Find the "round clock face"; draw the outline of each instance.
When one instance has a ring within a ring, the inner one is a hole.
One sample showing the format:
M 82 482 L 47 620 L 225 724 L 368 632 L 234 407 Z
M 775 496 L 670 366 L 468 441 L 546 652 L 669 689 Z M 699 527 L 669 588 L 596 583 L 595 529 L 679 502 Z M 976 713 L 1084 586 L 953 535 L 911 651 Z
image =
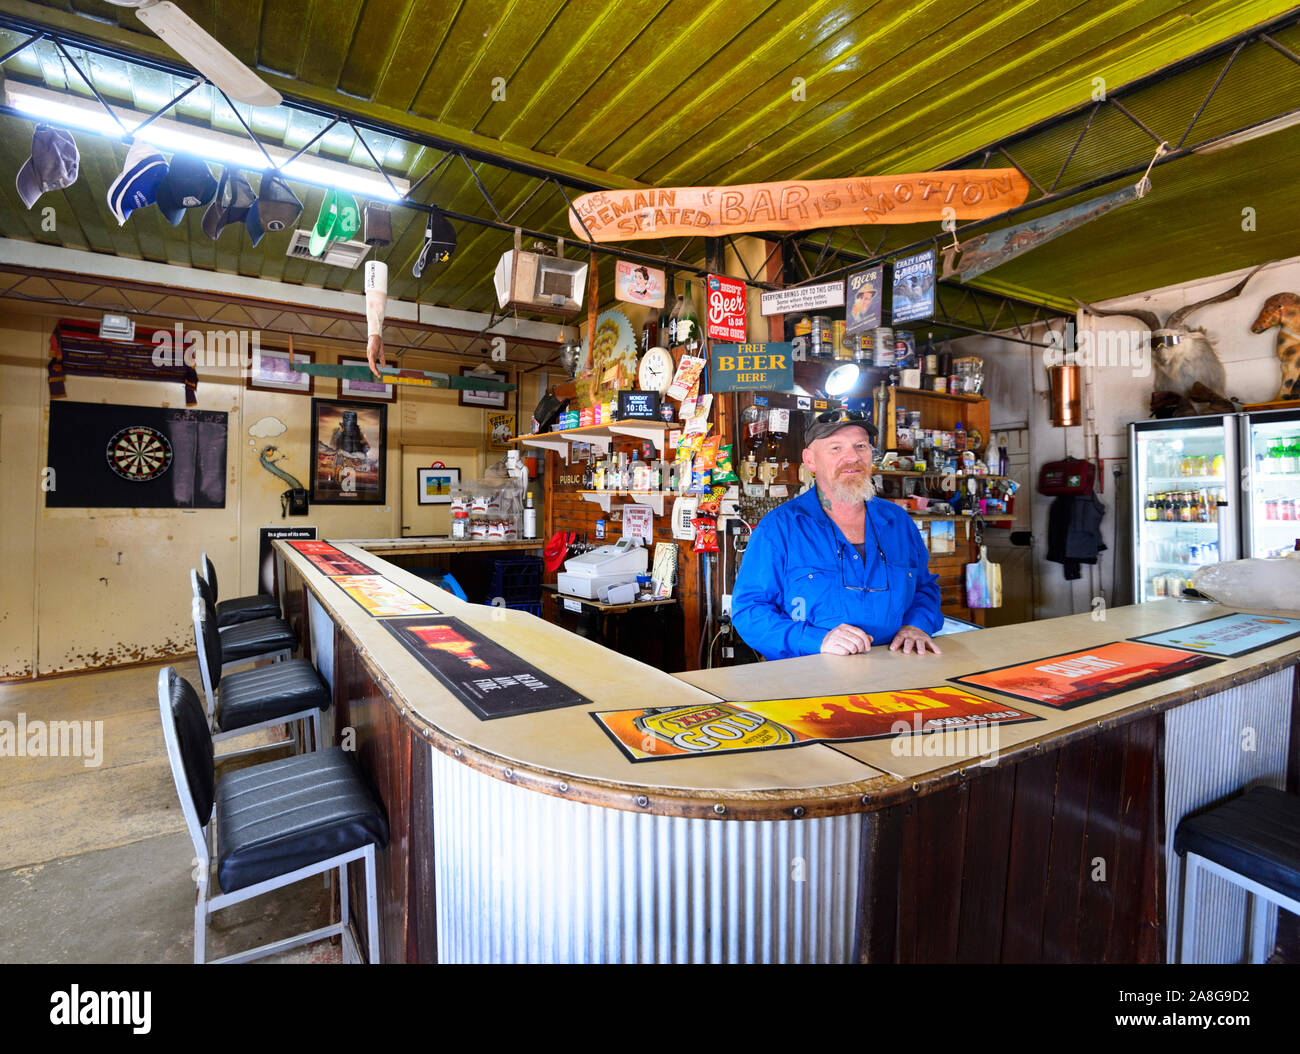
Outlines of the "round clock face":
M 164 474 L 170 466 L 172 458 L 172 447 L 167 437 L 155 429 L 145 426 L 131 426 L 116 433 L 108 442 L 106 453 L 109 466 L 117 474 L 126 480 L 143 482 L 155 479 Z
M 671 385 L 675 365 L 672 355 L 663 347 L 654 347 L 647 350 L 640 363 L 638 371 L 638 384 L 641 390 L 654 391 L 663 395 Z

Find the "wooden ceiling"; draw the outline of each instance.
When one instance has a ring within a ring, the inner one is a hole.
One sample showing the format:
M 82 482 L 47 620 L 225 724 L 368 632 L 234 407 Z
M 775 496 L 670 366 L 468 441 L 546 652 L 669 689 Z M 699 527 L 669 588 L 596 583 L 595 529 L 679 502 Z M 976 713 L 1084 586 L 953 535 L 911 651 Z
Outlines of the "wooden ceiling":
M 1099 85 L 1113 91 L 1293 10 L 1287 3 L 1035 0 L 1016 2 L 623 0 L 612 4 L 562 0 L 177 0 L 182 8 L 289 98 L 350 113 L 399 133 L 367 139 L 390 173 L 418 180 L 445 152 L 404 139 L 451 143 L 512 164 L 555 173 L 574 186 L 693 185 L 915 171 L 942 166 L 1091 100 Z M 1099 299 L 1209 275 L 1295 252 L 1289 171 L 1300 158 L 1300 133 L 1294 129 L 1212 155 L 1183 159 L 1157 169 L 1149 198 L 991 272 L 980 284 L 1041 300 Z M 360 273 L 285 258 L 287 237 L 268 235 L 256 249 L 242 230 L 228 229 L 215 244 L 200 231 L 198 210 L 174 230 L 152 209 L 117 227 L 103 199 L 127 152 L 119 142 L 78 134 L 83 176 L 74 187 L 46 198 L 65 205 L 57 231 L 42 230 L 39 213 L 23 209 L 10 180 L 0 180 L 0 221 L 7 236 L 326 288 L 359 290 Z M 393 209 L 395 244 L 387 251 L 393 296 L 476 310 L 491 308 L 491 269 L 511 240 L 507 232 L 458 223 L 459 247 L 450 263 L 410 276 L 425 222 L 421 213 Z M 415 197 L 460 213 L 493 217 L 474 181 L 478 175 L 503 218 L 532 229 L 567 235 L 566 204 L 556 187 L 482 159 L 471 168 L 458 159 L 420 187 Z M 1300 106 L 1300 67 L 1275 50 L 1263 48 L 1234 70 L 1196 124 L 1198 133 L 1241 126 Z M 176 63 L 176 57 L 127 10 L 99 0 L 0 0 L 0 12 L 136 55 Z M 1123 167 L 1152 152 L 1151 137 L 1112 109 L 1073 156 L 1063 186 Z M 1212 65 L 1173 75 L 1132 103 L 1136 116 L 1163 137 L 1179 136 L 1217 74 Z M 186 77 L 95 55 L 88 61 L 96 86 L 112 103 L 149 111 L 186 86 Z M 86 94 L 53 47 L 44 42 L 5 64 L 6 80 Z M 320 117 L 282 107 L 244 113 L 259 137 L 297 149 L 320 129 Z M 1076 141 L 1083 117 L 1030 139 L 1012 152 L 1027 170 L 1055 171 Z M 220 99 L 204 87 L 185 99 L 172 115 L 198 127 L 238 133 L 239 124 Z M 0 167 L 15 173 L 29 151 L 32 121 L 5 114 Z M 369 167 L 365 150 L 346 132 L 317 144 L 321 156 Z M 309 228 L 324 196 L 321 188 L 295 184 Z M 938 233 L 922 225 L 887 231 L 886 249 Z M 1287 28 L 1274 39 L 1300 51 L 1300 31 Z M 1242 230 L 1244 207 L 1255 208 L 1256 230 Z M 23 36 L 2 31 L 0 49 L 14 46 Z

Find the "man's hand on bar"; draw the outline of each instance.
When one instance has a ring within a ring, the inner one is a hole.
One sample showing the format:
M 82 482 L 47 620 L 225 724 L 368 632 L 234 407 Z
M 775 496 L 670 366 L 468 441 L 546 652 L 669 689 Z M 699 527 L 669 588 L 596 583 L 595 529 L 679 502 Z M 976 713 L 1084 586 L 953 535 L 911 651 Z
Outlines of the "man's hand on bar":
M 917 654 L 924 654 L 927 648 L 935 654 L 941 654 L 940 650 L 929 635 L 917 627 L 909 625 L 903 625 L 890 644 L 890 651 L 901 651 L 905 654 L 911 654 L 914 649 Z
M 857 627 L 847 624 L 841 624 L 827 633 L 820 647 L 822 653 L 842 655 L 850 655 L 869 651 L 873 638 Z

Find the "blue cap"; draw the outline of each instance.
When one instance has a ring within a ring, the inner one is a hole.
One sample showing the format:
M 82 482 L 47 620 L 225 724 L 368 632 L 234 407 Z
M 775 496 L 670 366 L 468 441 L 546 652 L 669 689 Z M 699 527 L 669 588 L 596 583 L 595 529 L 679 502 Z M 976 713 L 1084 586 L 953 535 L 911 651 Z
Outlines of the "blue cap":
M 125 224 L 127 217 L 136 209 L 148 206 L 156 201 L 158 186 L 167 174 L 169 167 L 163 155 L 152 145 L 142 140 L 136 140 L 129 149 L 122 171 L 109 188 L 107 199 L 111 209 L 120 226 Z

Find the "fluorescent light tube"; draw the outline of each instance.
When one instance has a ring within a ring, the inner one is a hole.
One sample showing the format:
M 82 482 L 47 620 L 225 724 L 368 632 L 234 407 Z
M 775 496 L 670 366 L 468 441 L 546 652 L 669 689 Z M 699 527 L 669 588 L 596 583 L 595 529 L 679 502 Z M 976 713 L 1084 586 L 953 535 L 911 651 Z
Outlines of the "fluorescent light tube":
M 248 171 L 263 172 L 270 170 L 265 158 L 248 137 L 201 129 L 166 117 L 157 119 L 139 131 L 138 137 L 164 150 L 186 152 L 218 164 L 231 164 Z M 287 177 L 322 186 L 347 190 L 368 198 L 396 201 L 411 188 L 408 180 L 392 176 L 397 195 L 380 173 L 305 154 L 286 166 L 294 151 L 272 144 L 263 144 L 267 152 Z M 7 105 L 31 117 L 67 128 L 80 129 L 118 140 L 123 133 L 97 102 L 41 88 L 11 83 L 6 86 Z M 115 107 L 115 112 L 128 131 L 151 115 Z
M 1290 113 L 1208 142 L 1193 149 L 1194 154 L 1209 154 L 1248 142 L 1300 124 L 1300 109 Z

